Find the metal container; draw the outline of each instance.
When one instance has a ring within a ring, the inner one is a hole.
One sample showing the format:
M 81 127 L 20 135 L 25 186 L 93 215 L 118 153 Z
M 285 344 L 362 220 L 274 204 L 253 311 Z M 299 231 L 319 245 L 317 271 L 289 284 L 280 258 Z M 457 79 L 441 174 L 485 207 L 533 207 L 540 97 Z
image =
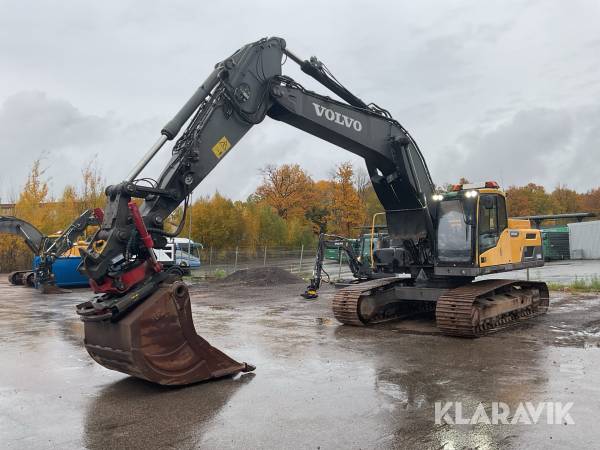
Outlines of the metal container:
M 544 259 L 547 261 L 556 260 L 564 260 L 570 258 L 569 233 L 569 230 L 567 226 L 563 226 L 557 227 L 542 228 L 541 230 Z
M 569 232 L 569 239 L 570 251 L 572 259 L 600 259 L 600 221 L 590 221 L 588 222 L 584 222 L 568 224 Z

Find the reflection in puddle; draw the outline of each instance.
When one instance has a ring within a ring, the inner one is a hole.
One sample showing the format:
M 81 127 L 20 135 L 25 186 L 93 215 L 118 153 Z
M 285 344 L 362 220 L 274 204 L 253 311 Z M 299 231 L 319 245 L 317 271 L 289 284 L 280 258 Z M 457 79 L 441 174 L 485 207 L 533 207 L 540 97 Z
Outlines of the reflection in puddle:
M 110 385 L 102 390 L 90 404 L 85 415 L 84 432 L 84 441 L 87 448 L 94 449 L 113 448 L 117 442 L 121 448 L 196 448 L 201 441 L 205 430 L 241 387 L 251 381 L 255 375 L 251 373 L 242 376 L 203 383 L 192 386 L 176 388 L 160 386 L 138 379 L 129 377 Z

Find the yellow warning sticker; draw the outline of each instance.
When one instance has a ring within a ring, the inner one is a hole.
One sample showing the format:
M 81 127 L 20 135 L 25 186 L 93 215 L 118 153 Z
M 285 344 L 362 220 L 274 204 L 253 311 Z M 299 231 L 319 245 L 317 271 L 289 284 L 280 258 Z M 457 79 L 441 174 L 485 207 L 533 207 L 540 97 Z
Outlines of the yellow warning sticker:
M 216 157 L 220 159 L 232 146 L 228 139 L 224 136 L 212 147 L 212 152 L 214 153 Z

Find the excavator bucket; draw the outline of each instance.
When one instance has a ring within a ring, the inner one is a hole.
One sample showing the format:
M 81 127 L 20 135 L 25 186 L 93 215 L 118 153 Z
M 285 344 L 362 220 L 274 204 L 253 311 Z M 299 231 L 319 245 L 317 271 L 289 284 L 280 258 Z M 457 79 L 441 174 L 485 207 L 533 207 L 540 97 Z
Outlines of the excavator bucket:
M 110 319 L 92 321 L 84 319 L 85 347 L 94 360 L 108 369 L 115 370 L 162 385 L 184 385 L 254 370 L 255 367 L 246 363 L 239 363 L 211 345 L 196 333 L 192 319 L 189 293 L 184 283 L 180 281 L 172 283 L 163 283 L 157 290 L 121 319 L 115 322 Z

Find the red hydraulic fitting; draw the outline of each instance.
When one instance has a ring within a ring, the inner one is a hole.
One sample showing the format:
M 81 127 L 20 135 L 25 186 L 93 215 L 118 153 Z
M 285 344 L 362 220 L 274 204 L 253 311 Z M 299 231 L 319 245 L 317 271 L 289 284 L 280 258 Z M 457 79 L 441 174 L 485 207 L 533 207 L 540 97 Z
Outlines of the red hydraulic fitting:
M 161 264 L 157 261 L 153 251 L 154 243 L 143 221 L 141 214 L 137 205 L 131 200 L 128 204 L 135 226 L 139 234 L 144 246 L 149 250 L 150 258 L 149 258 L 152 264 L 152 268 L 153 268 L 155 272 L 160 272 L 162 268 Z
M 104 212 L 102 208 L 94 208 L 93 213 L 93 214 L 100 223 L 102 223 L 104 219 Z
M 149 249 L 153 248 L 154 244 L 152 239 L 148 232 L 146 227 L 144 223 L 138 207 L 132 200 L 127 204 L 130 210 L 134 221 L 135 226 L 145 247 Z

